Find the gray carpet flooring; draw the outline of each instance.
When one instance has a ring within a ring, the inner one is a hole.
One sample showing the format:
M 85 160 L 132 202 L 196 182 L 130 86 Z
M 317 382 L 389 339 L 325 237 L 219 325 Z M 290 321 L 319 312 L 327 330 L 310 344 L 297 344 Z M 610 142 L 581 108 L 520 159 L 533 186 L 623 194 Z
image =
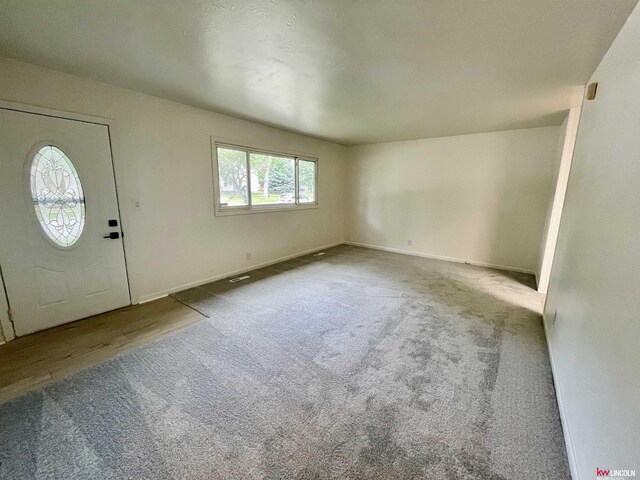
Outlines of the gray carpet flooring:
M 233 283 L 223 280 L 179 293 L 176 297 L 210 318 L 186 329 L 0 406 L 0 479 L 167 479 L 171 478 L 226 479 L 566 479 L 569 474 L 542 325 L 530 276 L 340 245 L 321 256 L 306 256 L 252 272 L 249 280 Z

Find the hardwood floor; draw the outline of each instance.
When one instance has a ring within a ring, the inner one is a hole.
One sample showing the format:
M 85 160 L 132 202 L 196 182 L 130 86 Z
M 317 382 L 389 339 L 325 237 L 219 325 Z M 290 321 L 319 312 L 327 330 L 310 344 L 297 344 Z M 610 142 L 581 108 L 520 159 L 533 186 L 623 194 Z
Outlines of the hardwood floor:
M 136 305 L 113 311 L 19 338 L 0 346 L 0 403 L 41 386 L 48 384 L 140 345 L 152 342 L 170 332 L 178 330 L 205 318 L 206 317 L 169 296 L 158 300 L 140 305 Z

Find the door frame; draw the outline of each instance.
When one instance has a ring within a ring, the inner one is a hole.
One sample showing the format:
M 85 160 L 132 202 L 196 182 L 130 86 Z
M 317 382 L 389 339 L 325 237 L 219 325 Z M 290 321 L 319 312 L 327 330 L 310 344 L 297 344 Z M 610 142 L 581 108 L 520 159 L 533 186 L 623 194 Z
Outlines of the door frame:
M 19 103 L 0 99 L 0 110 L 6 110 L 32 114 L 43 116 L 106 126 L 111 157 L 111 163 L 114 181 L 116 198 L 116 202 L 118 209 L 118 217 L 120 224 L 120 230 L 124 232 L 118 187 L 111 135 L 111 127 L 114 123 L 114 119 L 99 117 L 83 114 L 52 109 L 45 107 Z M 10 341 L 16 338 L 14 325 L 10 313 L 10 303 L 1 273 L 2 269 L 2 265 L 0 263 L 0 331 L 3 335 L 6 342 Z M 125 243 L 125 235 L 123 233 L 122 237 L 122 241 L 125 271 L 127 283 L 127 288 L 130 306 L 132 303 L 131 286 L 128 265 L 127 251 Z
M 9 310 L 8 299 L 4 285 L 1 266 L 0 269 L 0 334 L 3 334 L 0 338 L 0 343 L 11 341 L 11 340 L 15 339 L 15 333 L 13 325 L 9 315 Z

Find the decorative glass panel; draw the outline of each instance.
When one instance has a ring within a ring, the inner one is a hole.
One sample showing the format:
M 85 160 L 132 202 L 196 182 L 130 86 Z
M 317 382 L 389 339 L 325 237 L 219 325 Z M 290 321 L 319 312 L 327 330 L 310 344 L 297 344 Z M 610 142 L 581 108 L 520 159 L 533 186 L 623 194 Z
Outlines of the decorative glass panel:
M 224 207 L 229 206 L 245 206 L 249 205 L 248 200 L 247 173 L 247 154 L 243 151 L 220 147 L 217 147 L 217 158 L 219 178 L 219 184 L 220 206 Z
M 295 162 L 294 158 L 251 152 L 250 157 L 251 179 L 251 205 L 280 204 L 284 204 L 295 203 Z
M 299 160 L 299 203 L 316 203 L 316 162 L 313 161 Z
M 30 180 L 31 191 L 34 208 L 42 229 L 51 240 L 61 247 L 68 247 L 77 242 L 81 235 L 85 224 L 85 199 L 81 183 L 75 168 L 65 153 L 56 147 L 51 145 L 41 148 L 35 156 L 31 165 Z

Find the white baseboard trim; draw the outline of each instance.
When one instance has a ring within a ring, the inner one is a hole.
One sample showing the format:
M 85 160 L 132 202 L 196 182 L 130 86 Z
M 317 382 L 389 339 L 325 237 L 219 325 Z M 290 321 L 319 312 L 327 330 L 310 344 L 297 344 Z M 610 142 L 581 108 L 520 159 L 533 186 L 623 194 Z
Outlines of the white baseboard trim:
M 571 476 L 573 480 L 580 480 L 580 476 L 578 471 L 576 457 L 571 434 L 558 378 L 553 353 L 549 339 L 548 328 L 548 322 L 546 316 L 543 314 L 542 318 L 544 331 L 549 356 L 556 396 L 559 412 L 567 454 Z
M 334 247 L 343 244 L 343 240 L 296 253 L 243 268 L 227 272 L 217 275 L 196 281 L 174 287 L 150 294 L 139 297 L 135 303 L 145 303 L 165 297 L 173 293 L 195 287 L 212 282 L 237 275 L 268 266 L 294 258 L 304 256 L 322 250 Z
M 534 270 L 517 267 L 506 266 L 500 265 L 477 261 L 461 259 L 457 258 L 419 252 L 382 246 L 350 241 L 346 241 L 343 243 L 350 245 L 403 254 L 427 258 L 471 265 L 515 272 L 531 274 L 535 274 Z

